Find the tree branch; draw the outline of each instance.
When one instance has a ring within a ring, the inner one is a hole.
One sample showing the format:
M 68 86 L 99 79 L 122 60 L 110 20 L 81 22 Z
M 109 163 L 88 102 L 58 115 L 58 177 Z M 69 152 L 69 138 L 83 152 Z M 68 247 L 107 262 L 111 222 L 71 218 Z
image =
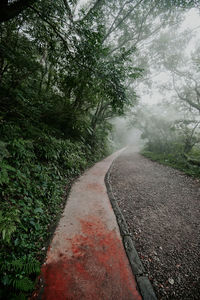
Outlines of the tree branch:
M 138 33 L 137 33 L 137 37 L 135 37 L 136 34 L 132 34 L 132 37 L 130 37 L 121 42 L 121 43 L 109 52 L 109 54 L 111 54 L 123 46 L 127 43 L 132 41 L 135 40 L 133 45 L 132 48 L 135 48 L 139 42 L 152 36 L 156 33 L 162 28 L 165 23 L 165 21 L 164 21 L 157 27 L 151 32 L 146 36 L 142 37 L 141 38 L 143 31 L 143 26 L 145 23 L 147 19 L 147 18 L 153 10 L 156 7 L 157 3 L 152 7 L 151 7 L 149 11 L 148 11 L 146 15 L 144 15 L 139 26 Z
M 35 8 L 33 6 L 29 6 L 41 19 L 51 27 L 56 35 L 57 35 L 67 48 L 68 51 L 70 52 L 67 41 L 66 40 L 57 29 L 55 24 L 51 23 L 48 19 L 44 18 L 40 12 Z
M 173 85 L 175 90 L 177 94 L 180 99 L 186 102 L 192 107 L 196 109 L 200 112 L 200 105 L 197 104 L 191 100 L 187 97 L 183 97 L 178 91 L 176 87 L 175 82 L 174 76 L 172 76 L 173 78 Z
M 64 5 L 67 11 L 68 16 L 71 23 L 74 23 L 73 19 L 73 15 L 69 5 L 67 1 L 68 0 L 63 0 Z
M 117 15 L 114 19 L 114 20 L 109 29 L 107 34 L 108 36 L 109 32 L 112 32 L 113 27 L 117 20 L 121 14 L 125 6 L 131 2 L 131 0 L 124 3 L 124 4 L 119 11 Z M 106 40 L 106 37 L 105 38 Z
M 110 29 L 108 31 L 103 40 L 103 42 L 107 39 L 109 35 L 117 29 L 124 21 L 133 11 L 143 0 L 140 0 L 137 4 L 130 9 L 118 23 L 114 26 L 113 26 L 111 25 Z M 116 24 L 116 19 L 113 24 L 114 25 L 115 22 Z
M 96 0 L 96 1 L 92 7 L 91 7 L 87 13 L 81 20 L 77 20 L 77 22 L 83 21 L 87 19 L 93 12 L 94 11 L 106 0 Z

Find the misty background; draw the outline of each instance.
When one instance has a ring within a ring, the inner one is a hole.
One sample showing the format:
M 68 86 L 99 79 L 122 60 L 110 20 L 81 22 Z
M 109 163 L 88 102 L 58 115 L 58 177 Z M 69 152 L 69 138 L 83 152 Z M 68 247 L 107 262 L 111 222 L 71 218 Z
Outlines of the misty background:
M 193 8 L 185 12 L 180 12 L 180 20 L 177 24 L 169 25 L 165 28 L 161 28 L 149 41 L 142 46 L 142 51 L 145 47 L 146 60 L 148 56 L 148 61 L 144 68 L 147 73 L 144 81 L 144 77 L 136 83 L 135 88 L 138 98 L 138 102 L 134 108 L 124 117 L 118 117 L 112 120 L 114 127 L 114 141 L 119 144 L 125 146 L 129 145 L 134 146 L 134 149 L 139 151 L 145 146 L 145 138 L 142 134 L 144 127 L 140 124 L 146 118 L 153 122 L 155 117 L 159 117 L 160 121 L 169 122 L 169 127 L 174 122 L 190 120 L 187 130 L 190 135 L 195 126 L 196 144 L 200 143 L 199 128 L 199 124 L 200 118 L 199 111 L 199 95 L 192 92 L 192 89 L 199 88 L 199 68 L 195 63 L 199 64 L 200 36 L 200 14 L 198 9 Z M 182 99 L 177 90 L 179 88 L 181 93 L 188 93 L 194 103 L 189 103 L 189 101 Z M 183 91 L 185 83 L 189 91 Z M 154 128 L 150 134 L 153 134 L 157 128 Z M 177 88 L 176 89 L 175 82 L 176 79 Z M 197 106 L 193 105 L 197 102 Z M 143 113 L 141 117 L 141 110 Z
M 186 8 L 186 2 L 178 8 L 173 7 L 166 10 L 167 4 L 160 10 L 159 4 L 148 1 L 137 1 L 134 6 L 130 1 L 117 1 L 106 6 L 104 22 L 108 30 L 103 42 L 110 47 L 110 56 L 122 51 L 132 51 L 127 62 L 130 65 L 141 72 L 138 77 L 126 79 L 126 93 L 129 98 L 129 105 L 126 105 L 123 116 L 112 117 L 107 119 L 113 128 L 108 137 L 108 141 L 115 149 L 129 145 L 136 151 L 141 151 L 150 158 L 154 155 L 170 155 L 175 154 L 174 160 L 178 160 L 183 158 L 193 162 L 200 159 L 200 131 L 199 127 L 200 123 L 200 53 L 200 11 L 197 3 L 196 8 L 192 5 Z M 76 14 L 83 9 L 89 9 L 91 1 L 81 0 L 78 5 Z M 164 161 L 169 160 L 164 157 Z

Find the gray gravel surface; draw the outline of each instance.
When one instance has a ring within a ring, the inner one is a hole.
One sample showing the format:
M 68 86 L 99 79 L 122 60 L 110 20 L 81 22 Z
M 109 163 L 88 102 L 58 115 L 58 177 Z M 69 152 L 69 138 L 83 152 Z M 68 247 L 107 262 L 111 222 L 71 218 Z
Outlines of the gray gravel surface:
M 200 299 L 200 209 L 200 182 L 185 175 L 181 172 L 166 166 L 151 161 L 132 151 L 134 150 L 130 148 L 124 152 L 120 156 L 114 163 L 110 177 L 110 183 L 112 187 L 114 196 L 117 201 L 126 220 L 136 248 L 152 283 L 158 299 Z

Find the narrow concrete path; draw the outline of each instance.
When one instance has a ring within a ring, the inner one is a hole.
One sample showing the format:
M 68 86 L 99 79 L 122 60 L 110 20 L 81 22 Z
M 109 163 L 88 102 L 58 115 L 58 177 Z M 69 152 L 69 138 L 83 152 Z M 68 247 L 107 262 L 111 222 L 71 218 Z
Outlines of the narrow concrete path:
M 121 152 L 117 152 L 103 160 L 87 171 L 73 186 L 65 209 L 47 254 L 47 258 L 42 268 L 42 279 L 44 283 L 44 289 L 39 299 L 52 300 L 80 300 L 84 299 L 91 300 L 127 300 L 142 299 L 136 287 L 136 283 L 129 264 L 122 242 L 118 226 L 109 200 L 104 182 L 104 178 L 112 162 Z

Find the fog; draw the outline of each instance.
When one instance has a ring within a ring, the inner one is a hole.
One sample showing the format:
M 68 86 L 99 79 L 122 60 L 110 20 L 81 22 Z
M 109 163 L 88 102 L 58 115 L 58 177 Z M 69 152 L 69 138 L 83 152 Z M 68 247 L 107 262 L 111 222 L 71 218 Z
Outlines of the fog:
M 182 136 L 192 135 L 196 139 L 194 144 L 199 146 L 200 136 L 199 132 L 200 108 L 200 87 L 199 83 L 200 75 L 200 58 L 199 54 L 200 44 L 200 19 L 199 10 L 194 8 L 180 13 L 180 21 L 175 24 L 168 24 L 165 28 L 161 28 L 151 39 L 149 44 L 141 48 L 141 52 L 138 56 L 145 54 L 147 64 L 143 66 L 145 70 L 144 76 L 134 83 L 134 89 L 139 97 L 139 101 L 135 106 L 130 108 L 125 116 L 112 119 L 112 123 L 114 128 L 114 140 L 117 146 L 122 146 L 133 145 L 139 152 L 150 138 L 148 134 L 153 136 L 157 129 L 150 128 L 154 122 L 158 127 L 168 123 L 168 128 L 173 128 L 176 132 L 176 140 Z M 169 133 L 165 131 L 162 138 Z
M 144 145 L 144 141 L 141 138 L 141 131 L 137 128 L 131 125 L 129 118 L 119 117 L 114 119 L 111 122 L 114 128 L 112 138 L 116 147 L 118 148 L 130 146 L 135 149 L 133 150 L 137 152 L 138 152 L 142 149 Z
M 103 9 L 104 18 L 100 20 L 105 26 L 107 33 L 103 41 L 104 46 L 109 48 L 109 55 L 114 56 L 121 52 L 132 51 L 132 53 L 127 61 L 127 68 L 140 69 L 142 74 L 139 78 L 133 76 L 133 79 L 127 79 L 126 86 L 126 92 L 129 105 L 125 105 L 124 114 L 108 117 L 109 122 L 113 127 L 112 133 L 109 137 L 109 142 L 115 149 L 129 145 L 140 151 L 156 134 L 157 129 L 161 127 L 163 131 L 159 143 L 161 143 L 170 136 L 171 139 L 185 140 L 189 139 L 188 136 L 192 136 L 193 144 L 198 146 L 199 137 L 200 87 L 199 83 L 200 75 L 199 71 L 200 67 L 200 13 L 199 8 L 183 8 L 180 6 L 174 6 L 170 7 L 169 2 L 161 1 L 162 4 L 152 1 L 135 1 L 134 4 L 130 1 L 118 1 L 106 3 Z M 74 14 L 78 20 L 82 9 L 89 12 L 93 5 L 101 5 L 101 1 L 79 0 L 77 3 Z M 169 128 L 174 129 L 169 132 Z

